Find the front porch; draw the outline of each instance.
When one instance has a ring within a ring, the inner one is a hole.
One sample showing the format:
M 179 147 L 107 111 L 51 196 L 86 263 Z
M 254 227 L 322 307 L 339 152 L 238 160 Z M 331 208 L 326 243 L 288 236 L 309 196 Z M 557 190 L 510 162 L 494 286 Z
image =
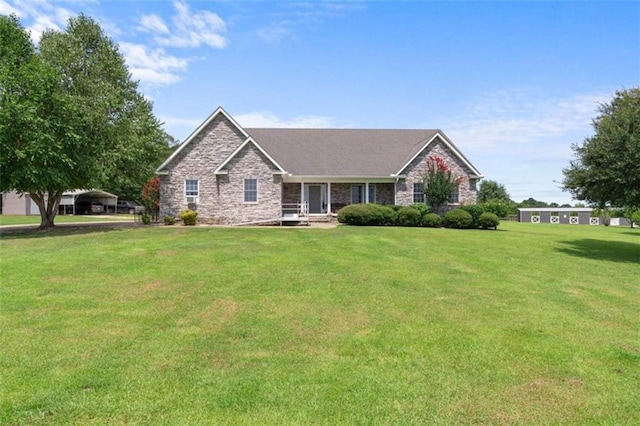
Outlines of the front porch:
M 286 182 L 282 184 L 283 217 L 285 213 L 284 206 L 298 205 L 304 207 L 304 213 L 312 217 L 318 217 L 337 214 L 339 209 L 349 204 L 366 203 L 375 203 L 389 205 L 395 204 L 395 182 L 375 182 L 365 181 L 343 182 L 331 182 L 311 181 L 309 182 Z

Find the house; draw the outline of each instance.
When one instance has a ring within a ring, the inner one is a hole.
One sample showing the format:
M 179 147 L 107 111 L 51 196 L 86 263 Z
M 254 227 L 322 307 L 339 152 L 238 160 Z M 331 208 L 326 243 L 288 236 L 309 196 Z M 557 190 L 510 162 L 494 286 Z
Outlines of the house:
M 294 215 L 326 216 L 351 203 L 370 203 L 406 205 L 424 201 L 422 176 L 426 171 L 426 158 L 437 155 L 445 160 L 460 183 L 453 204 L 476 202 L 477 183 L 483 176 L 441 130 L 326 129 L 243 128 L 220 106 L 192 133 L 156 171 L 160 181 L 160 216 L 174 215 L 189 206 L 197 208 L 199 220 L 214 223 L 238 224 L 276 221 L 291 214 L 291 207 L 296 206 Z

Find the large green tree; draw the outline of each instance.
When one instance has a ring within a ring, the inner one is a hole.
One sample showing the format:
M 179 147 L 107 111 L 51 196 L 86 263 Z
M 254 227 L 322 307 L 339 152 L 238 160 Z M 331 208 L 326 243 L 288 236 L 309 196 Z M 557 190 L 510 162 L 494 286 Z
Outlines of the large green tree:
M 46 31 L 41 38 L 39 50 L 35 49 L 27 33 L 15 16 L 0 16 L 0 189 L 29 193 L 40 209 L 42 229 L 52 227 L 63 191 L 81 188 L 106 188 L 141 187 L 167 152 L 167 137 L 153 113 L 151 103 L 138 92 L 137 82 L 133 81 L 118 47 L 91 18 L 81 15 L 70 19 L 64 31 Z
M 500 201 L 511 202 L 510 197 L 504 185 L 492 180 L 486 180 L 482 182 L 478 191 L 477 198 L 479 203 L 484 203 L 488 201 Z
M 599 114 L 592 122 L 595 134 L 585 139 L 582 144 L 573 144 L 572 148 L 576 157 L 564 171 L 564 186 L 577 200 L 584 200 L 598 207 L 616 206 L 636 208 L 640 206 L 640 87 L 616 92 L 611 102 L 600 105 Z

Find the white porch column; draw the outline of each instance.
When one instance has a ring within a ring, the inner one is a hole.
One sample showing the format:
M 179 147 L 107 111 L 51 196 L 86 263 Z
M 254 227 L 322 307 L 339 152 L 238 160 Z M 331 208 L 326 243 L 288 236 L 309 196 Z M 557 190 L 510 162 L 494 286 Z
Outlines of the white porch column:
M 332 210 L 331 209 L 331 182 L 327 182 L 327 213 L 330 214 Z
M 301 182 L 300 185 L 301 194 L 300 197 L 300 208 L 303 209 L 305 200 L 304 182 Z
M 364 199 L 366 204 L 370 203 L 369 202 L 369 183 L 367 182 L 365 182 L 365 190 Z

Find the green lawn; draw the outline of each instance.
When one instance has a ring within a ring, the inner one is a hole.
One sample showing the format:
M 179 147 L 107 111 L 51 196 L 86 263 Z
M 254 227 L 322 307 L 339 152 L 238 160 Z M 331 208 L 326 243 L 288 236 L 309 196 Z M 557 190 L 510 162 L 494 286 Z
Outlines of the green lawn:
M 90 228 L 1 235 L 0 338 L 0 424 L 424 424 L 479 423 L 492 424 L 640 424 L 640 229 L 503 223 L 498 231 L 466 231 L 439 229 L 338 227 L 334 229 L 269 228 L 159 227 L 111 230 Z
M 112 215 L 57 215 L 54 221 L 55 224 L 74 223 L 81 223 L 103 221 L 112 221 L 135 220 L 133 215 L 120 214 L 116 216 Z M 22 216 L 14 215 L 0 215 L 0 226 L 9 225 L 39 225 L 41 220 L 39 215 Z

